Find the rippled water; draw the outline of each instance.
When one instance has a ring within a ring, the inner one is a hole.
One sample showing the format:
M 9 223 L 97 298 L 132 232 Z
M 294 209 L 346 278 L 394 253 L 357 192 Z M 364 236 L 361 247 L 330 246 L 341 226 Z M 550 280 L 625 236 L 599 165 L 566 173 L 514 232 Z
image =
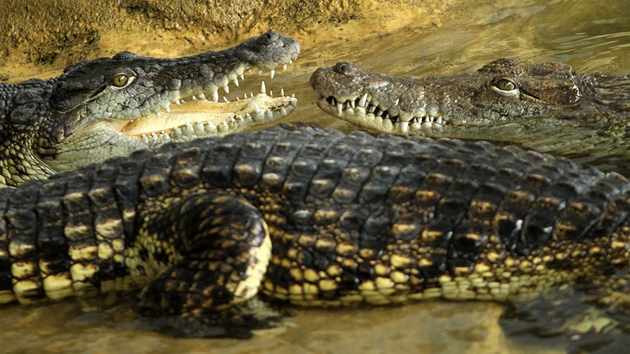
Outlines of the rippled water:
M 299 96 L 299 111 L 285 119 L 315 122 L 348 131 L 355 128 L 322 114 L 314 104 L 315 98 L 308 85 L 308 78 L 315 68 L 342 60 L 353 62 L 364 68 L 396 75 L 425 75 L 448 74 L 475 69 L 499 57 L 511 57 L 519 61 L 561 61 L 571 65 L 580 72 L 598 71 L 618 75 L 630 73 L 630 6 L 627 0 L 599 2 L 587 1 L 470 1 L 467 8 L 458 7 L 435 23 L 411 12 L 400 12 L 400 21 L 409 24 L 393 32 L 370 35 L 378 24 L 367 16 L 327 31 L 327 36 L 296 35 L 304 44 L 300 59 L 289 72 L 280 74 L 267 86 L 278 91 L 281 86 Z M 458 352 L 491 353 L 564 352 L 574 339 L 561 334 L 551 338 L 537 338 L 526 330 L 517 335 L 506 335 L 497 322 L 503 307 L 492 303 L 460 303 L 434 302 L 394 308 L 328 310 L 298 309 L 296 315 L 287 319 L 285 328 L 263 332 L 249 341 L 179 339 L 139 330 L 126 304 L 94 311 L 72 300 L 60 303 L 31 307 L 12 306 L 0 309 L 0 352 L 123 352 L 156 353 L 220 351 L 230 353 L 269 352 L 287 353 L 299 352 L 318 353 L 359 351 L 369 353 L 404 352 L 442 353 Z M 622 335 L 609 344 L 618 347 L 629 339 Z

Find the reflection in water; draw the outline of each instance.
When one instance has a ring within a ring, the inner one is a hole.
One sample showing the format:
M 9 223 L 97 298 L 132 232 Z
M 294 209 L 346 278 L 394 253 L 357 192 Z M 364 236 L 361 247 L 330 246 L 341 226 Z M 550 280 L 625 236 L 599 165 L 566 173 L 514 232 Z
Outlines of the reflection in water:
M 630 73 L 630 11 L 626 0 L 606 1 L 606 7 L 597 2 L 575 1 L 504 1 L 477 1 L 469 8 L 460 7 L 447 14 L 441 24 L 434 24 L 416 16 L 412 11 L 400 14 L 410 26 L 393 32 L 365 38 L 366 31 L 379 23 L 368 15 L 335 28 L 335 37 L 299 38 L 303 43 L 303 53 L 291 71 L 277 76 L 268 86 L 278 91 L 282 87 L 289 93 L 295 92 L 300 101 L 298 111 L 285 119 L 315 122 L 347 131 L 355 128 L 323 114 L 314 104 L 315 98 L 308 85 L 308 78 L 315 68 L 344 60 L 353 62 L 363 68 L 395 75 L 424 75 L 451 74 L 475 69 L 499 57 L 509 57 L 525 62 L 558 61 L 568 63 L 581 72 L 599 71 L 618 75 Z M 138 330 L 127 305 L 109 310 L 83 313 L 75 300 L 32 307 L 11 306 L 0 310 L 0 344 L 16 352 L 124 352 L 153 353 L 222 351 L 227 352 L 302 352 L 323 353 L 349 350 L 376 353 L 403 351 L 434 353 L 457 352 L 564 352 L 561 346 L 572 338 L 561 337 L 556 341 L 530 339 L 515 346 L 497 324 L 502 307 L 491 303 L 460 303 L 434 302 L 402 307 L 351 310 L 298 310 L 296 316 L 286 320 L 287 326 L 279 330 L 263 331 L 251 341 L 178 339 Z

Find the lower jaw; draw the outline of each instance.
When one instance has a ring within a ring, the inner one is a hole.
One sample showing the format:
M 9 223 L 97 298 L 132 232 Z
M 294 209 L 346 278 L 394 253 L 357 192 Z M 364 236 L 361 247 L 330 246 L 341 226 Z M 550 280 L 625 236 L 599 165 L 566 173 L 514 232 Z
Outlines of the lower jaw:
M 282 118 L 294 111 L 298 100 L 292 97 L 272 97 L 259 94 L 251 98 L 244 100 L 226 103 L 202 102 L 187 103 L 180 106 L 171 106 L 170 112 L 166 113 L 155 114 L 131 123 L 126 123 L 123 127 L 118 129 L 121 134 L 133 139 L 139 139 L 149 146 L 153 146 L 172 141 L 186 141 L 202 137 L 222 136 L 231 133 L 242 131 L 261 124 L 269 123 Z

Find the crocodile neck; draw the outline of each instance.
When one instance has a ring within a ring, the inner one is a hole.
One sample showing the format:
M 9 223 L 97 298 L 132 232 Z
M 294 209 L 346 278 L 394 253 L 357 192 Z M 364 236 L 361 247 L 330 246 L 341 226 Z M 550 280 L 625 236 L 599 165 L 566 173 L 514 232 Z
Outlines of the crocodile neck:
M 13 152 L 9 154 L 5 152 L 0 159 L 0 186 L 15 186 L 27 180 L 43 178 L 55 172 L 36 155 L 52 143 L 48 140 L 42 137 L 40 128 L 45 120 L 41 119 L 50 109 L 48 104 L 50 95 L 54 86 L 54 80 L 47 81 L 37 80 L 30 80 L 20 84 L 0 84 L 0 138 L 2 142 L 2 149 Z M 35 142 L 39 143 L 38 149 L 34 147 Z

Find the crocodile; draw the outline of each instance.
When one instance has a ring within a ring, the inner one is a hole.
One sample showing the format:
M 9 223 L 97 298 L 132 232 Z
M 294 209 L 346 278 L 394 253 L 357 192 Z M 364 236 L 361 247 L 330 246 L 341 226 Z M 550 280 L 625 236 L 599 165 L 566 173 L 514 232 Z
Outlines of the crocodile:
M 19 186 L 0 190 L 0 303 L 18 302 L 25 304 L 119 290 L 143 289 L 137 308 L 142 317 L 169 319 L 163 328 L 183 336 L 249 336 L 251 329 L 272 325 L 272 319 L 257 316 L 251 301 L 278 301 L 299 306 L 336 306 L 401 304 L 430 299 L 507 301 L 512 298 L 574 286 L 599 291 L 611 306 L 628 303 L 618 296 L 626 291 L 630 253 L 630 183 L 625 177 L 536 152 L 482 142 L 383 135 L 376 137 L 357 131 L 348 134 L 296 122 L 248 132 L 165 145 L 155 150 L 144 150 Z
M 577 74 L 570 65 L 552 62 L 521 65 L 508 57 L 493 61 L 474 72 L 448 76 L 424 77 L 393 77 L 380 73 L 364 70 L 346 62 L 340 62 L 332 67 L 321 68 L 313 73 L 310 82 L 318 96 L 317 105 L 327 113 L 361 127 L 377 132 L 404 135 L 418 135 L 492 141 L 500 143 L 517 144 L 557 155 L 578 158 L 580 162 L 594 163 L 604 167 L 612 161 L 625 173 L 630 159 L 630 77 L 598 74 Z
M 67 67 L 62 75 L 48 80 L 33 79 L 17 84 L 0 84 L 0 138 L 2 149 L 0 164 L 0 185 L 14 187 L 27 180 L 45 178 L 55 173 L 102 161 L 110 157 L 127 155 L 135 150 L 154 148 L 167 142 L 184 141 L 199 137 L 224 134 L 278 119 L 293 111 L 296 104 L 296 97 L 282 94 L 275 97 L 268 96 L 263 80 L 259 94 L 242 97 L 231 102 L 224 96 L 220 99 L 219 88 L 229 93 L 229 85 L 239 86 L 239 79 L 243 80 L 245 72 L 253 68 L 268 70 L 272 79 L 277 65 L 285 68 L 297 57 L 300 47 L 296 40 L 271 31 L 221 51 L 208 51 L 198 55 L 176 58 L 153 58 L 129 52 L 122 52 L 111 57 L 85 61 Z

